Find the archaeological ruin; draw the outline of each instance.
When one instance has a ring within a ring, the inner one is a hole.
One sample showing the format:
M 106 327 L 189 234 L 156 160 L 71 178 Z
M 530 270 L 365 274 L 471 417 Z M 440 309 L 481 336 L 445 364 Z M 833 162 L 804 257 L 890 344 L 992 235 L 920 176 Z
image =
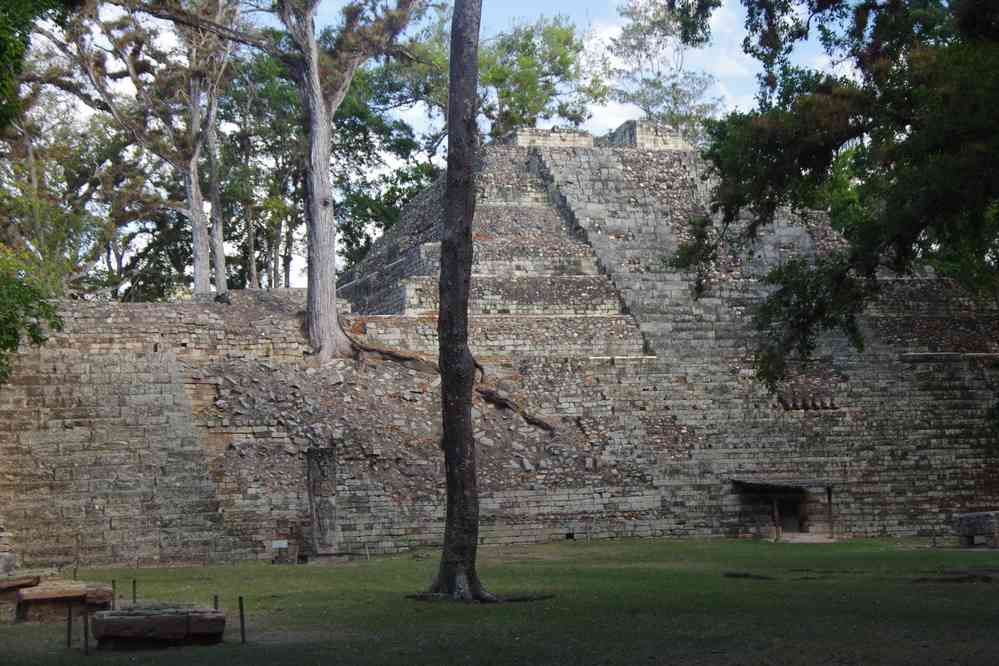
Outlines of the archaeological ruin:
M 928 276 L 892 278 L 862 319 L 867 349 L 859 353 L 838 336 L 826 336 L 813 363 L 771 394 L 752 377 L 751 307 L 764 293 L 759 277 L 784 256 L 822 253 L 840 242 L 819 214 L 784 220 L 757 242 L 752 258 L 718 264 L 699 299 L 691 276 L 666 261 L 687 234 L 687 221 L 702 213 L 706 194 L 700 161 L 676 135 L 633 121 L 602 139 L 573 131 L 523 130 L 484 150 L 475 218 L 471 343 L 487 374 L 474 402 L 481 479 L 483 544 L 505 544 L 622 536 L 771 536 L 780 531 L 844 536 L 946 534 L 956 514 L 999 507 L 999 445 L 987 419 L 999 379 L 999 313 L 979 308 L 945 281 Z M 442 538 L 444 480 L 439 446 L 438 376 L 428 364 L 367 356 L 316 367 L 302 329 L 304 295 L 295 291 L 234 292 L 231 305 L 197 301 L 138 304 L 75 301 L 61 304 L 66 327 L 41 348 L 24 347 L 13 360 L 14 373 L 0 393 L 0 568 L 78 564 L 196 562 L 365 555 L 439 544 Z M 347 330 L 368 344 L 434 355 L 442 188 L 418 196 L 362 263 L 341 277 Z

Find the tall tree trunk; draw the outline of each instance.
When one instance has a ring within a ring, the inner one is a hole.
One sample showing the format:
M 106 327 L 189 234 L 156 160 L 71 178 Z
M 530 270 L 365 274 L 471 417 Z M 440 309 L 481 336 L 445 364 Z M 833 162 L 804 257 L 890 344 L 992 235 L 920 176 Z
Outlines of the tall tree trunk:
M 39 182 L 37 165 L 33 145 L 33 138 L 26 132 L 22 130 L 26 146 L 29 177 L 29 181 L 31 186 L 31 195 L 32 217 L 36 229 L 42 229 L 41 210 L 41 203 L 39 197 Z
M 293 257 L 294 243 L 294 229 L 293 225 L 289 223 L 286 227 L 284 245 L 282 257 L 283 276 L 285 287 L 291 287 L 291 266 Z
M 269 248 L 270 251 L 268 256 L 270 280 L 269 284 L 271 289 L 281 288 L 279 264 L 280 248 L 283 227 L 283 223 L 279 218 L 276 227 L 273 231 L 273 238 L 270 243 Z
M 227 293 L 227 274 L 224 245 L 223 221 L 220 186 L 218 139 L 214 121 L 210 118 L 209 125 L 206 129 L 206 146 L 209 169 L 209 175 L 210 199 L 212 207 L 211 216 L 212 223 L 211 230 L 211 237 L 216 293 L 221 294 Z
M 274 289 L 273 278 L 271 271 L 271 266 L 269 261 L 270 257 L 270 249 L 271 241 L 269 236 L 265 234 L 262 243 L 262 249 L 261 253 L 264 258 L 263 267 L 266 280 L 267 289 Z
M 189 216 L 192 228 L 193 280 L 194 295 L 211 293 L 210 283 L 209 245 L 208 222 L 204 212 L 204 202 L 200 182 L 199 160 L 201 149 L 202 111 L 202 77 L 192 76 L 189 83 L 188 109 L 189 113 L 189 138 L 192 151 L 187 160 L 184 171 L 184 180 Z
M 308 121 L 309 153 L 305 168 L 306 217 L 308 236 L 308 282 L 307 313 L 309 338 L 315 354 L 322 360 L 347 356 L 351 353 L 351 345 L 339 325 L 336 304 L 336 232 L 330 172 L 330 160 L 332 137 L 332 114 L 323 93 L 319 76 L 319 52 L 313 28 L 299 34 L 299 42 L 303 55 L 303 64 L 300 80 L 300 89 Z M 351 73 L 341 73 L 345 80 L 344 86 L 349 86 Z M 307 23 L 312 24 L 311 12 Z
M 207 294 L 211 292 L 210 278 L 208 221 L 204 211 L 204 202 L 199 180 L 200 178 L 197 154 L 189 163 L 184 175 L 184 181 L 187 198 L 188 214 L 191 223 L 192 231 L 193 277 L 193 290 L 195 294 Z
M 247 264 L 247 289 L 258 289 L 260 285 L 257 271 L 256 256 L 256 235 L 254 211 L 252 205 L 244 204 L 244 209 L 246 212 L 246 242 Z
M 438 334 L 441 375 L 443 435 L 441 444 L 445 459 L 447 496 L 445 535 L 441 563 L 430 592 L 444 594 L 456 600 L 496 601 L 495 597 L 485 590 L 479 579 L 476 568 L 479 521 L 476 453 L 471 412 L 471 404 L 475 369 L 468 343 L 468 306 L 473 247 L 471 230 L 475 207 L 474 174 L 477 159 L 478 137 L 475 121 L 478 68 L 478 40 L 482 0 L 456 0 L 452 28 L 448 116 L 448 152 L 445 226 L 441 249 Z

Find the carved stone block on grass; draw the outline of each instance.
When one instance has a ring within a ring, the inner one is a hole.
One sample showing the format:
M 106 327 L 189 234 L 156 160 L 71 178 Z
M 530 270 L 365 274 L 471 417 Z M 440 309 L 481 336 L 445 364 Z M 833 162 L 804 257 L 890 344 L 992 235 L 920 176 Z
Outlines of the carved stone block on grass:
M 961 547 L 971 547 L 975 545 L 975 538 L 980 536 L 984 538 L 988 545 L 993 548 L 999 548 L 999 511 L 991 511 L 960 514 L 955 515 L 955 530 L 958 534 Z
M 92 630 L 100 648 L 113 649 L 127 649 L 137 647 L 192 644 L 214 644 L 222 641 L 226 623 L 225 614 L 221 611 L 203 608 L 181 607 L 162 604 L 145 604 L 124 609 L 97 612 L 92 619 Z

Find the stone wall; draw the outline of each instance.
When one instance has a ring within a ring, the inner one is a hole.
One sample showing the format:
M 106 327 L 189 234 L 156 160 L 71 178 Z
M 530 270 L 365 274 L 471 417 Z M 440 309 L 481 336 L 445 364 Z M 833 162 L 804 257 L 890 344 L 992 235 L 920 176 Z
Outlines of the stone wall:
M 596 147 L 633 147 L 642 149 L 692 151 L 692 147 L 682 136 L 678 131 L 670 127 L 645 120 L 632 120 L 624 123 L 619 128 L 596 140 Z M 553 144 L 539 143 L 529 145 L 544 145 L 556 148 Z
M 0 518 L 0 576 L 12 574 L 16 567 L 16 556 L 13 549 L 12 540 L 12 536 L 4 527 Z
M 584 131 L 558 128 L 550 130 L 527 128 L 519 128 L 501 138 L 498 143 L 505 145 L 512 145 L 522 147 L 547 146 L 552 147 L 567 147 L 590 148 L 594 147 L 594 140 L 591 134 Z

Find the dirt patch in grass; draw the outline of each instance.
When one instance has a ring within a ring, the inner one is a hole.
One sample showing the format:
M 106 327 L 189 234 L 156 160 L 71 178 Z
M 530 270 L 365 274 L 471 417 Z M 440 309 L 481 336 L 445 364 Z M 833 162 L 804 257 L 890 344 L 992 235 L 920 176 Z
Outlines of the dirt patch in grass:
M 357 639 L 363 638 L 365 634 L 340 627 L 335 630 L 271 630 L 255 631 L 250 638 L 252 643 L 269 644 L 302 644 L 319 643 L 334 640 Z
M 993 577 L 989 575 L 973 574 L 953 574 L 947 575 L 917 578 L 912 580 L 913 583 L 993 583 Z
M 762 580 L 772 581 L 778 579 L 772 576 L 771 576 L 746 572 L 730 571 L 722 572 L 722 576 L 726 578 L 739 579 Z

